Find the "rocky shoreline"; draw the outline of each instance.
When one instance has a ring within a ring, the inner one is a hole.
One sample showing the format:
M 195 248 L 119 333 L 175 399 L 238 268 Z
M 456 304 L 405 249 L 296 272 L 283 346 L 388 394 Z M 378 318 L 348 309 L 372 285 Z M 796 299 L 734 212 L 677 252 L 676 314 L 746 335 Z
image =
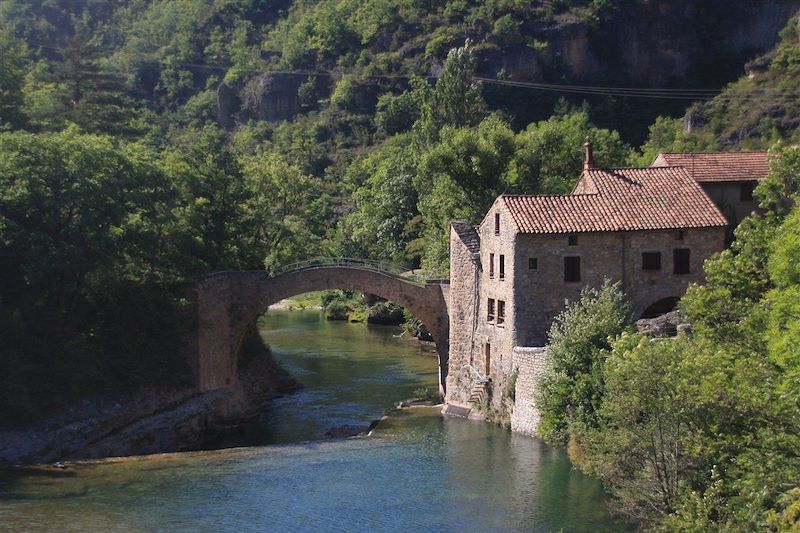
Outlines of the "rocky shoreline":
M 0 432 L 0 466 L 28 465 L 73 460 L 207 449 L 209 443 L 251 421 L 265 401 L 297 389 L 299 385 L 274 360 L 259 338 L 255 353 L 248 354 L 246 364 L 240 365 L 238 383 L 233 387 L 200 394 L 191 388 L 173 389 L 152 388 L 121 396 L 87 399 L 63 412 L 18 430 Z

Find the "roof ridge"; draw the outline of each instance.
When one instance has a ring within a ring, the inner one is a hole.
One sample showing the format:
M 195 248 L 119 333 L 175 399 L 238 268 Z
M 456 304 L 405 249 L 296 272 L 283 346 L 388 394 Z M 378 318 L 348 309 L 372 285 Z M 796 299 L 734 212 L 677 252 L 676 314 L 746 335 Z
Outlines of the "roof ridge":
M 591 171 L 605 171 L 628 170 L 636 170 L 647 171 L 667 169 L 679 169 L 686 168 L 681 165 L 664 165 L 653 167 L 654 166 L 640 167 L 594 167 L 588 170 Z
M 561 194 L 508 194 L 504 193 L 499 196 L 502 198 L 558 198 L 562 197 L 585 196 L 592 196 L 599 195 L 599 193 L 585 193 L 575 194 L 571 193 Z
M 669 152 L 658 152 L 658 154 L 672 155 L 681 154 L 686 154 L 690 155 L 694 154 L 703 155 L 728 154 L 745 154 L 768 153 L 768 150 L 743 150 L 741 151 L 711 151 Z

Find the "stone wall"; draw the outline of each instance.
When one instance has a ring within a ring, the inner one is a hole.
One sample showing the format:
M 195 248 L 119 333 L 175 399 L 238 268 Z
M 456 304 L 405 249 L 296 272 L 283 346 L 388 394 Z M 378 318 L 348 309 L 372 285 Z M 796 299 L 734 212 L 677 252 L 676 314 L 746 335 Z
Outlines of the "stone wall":
M 502 200 L 497 199 L 478 228 L 481 244 L 480 256 L 483 266 L 479 280 L 479 292 L 477 310 L 477 322 L 472 353 L 472 364 L 479 372 L 492 380 L 492 391 L 491 406 L 497 410 L 501 410 L 502 395 L 507 386 L 507 381 L 512 371 L 512 352 L 517 342 L 515 288 L 515 280 L 519 268 L 515 265 L 516 233 L 516 225 Z M 495 320 L 488 320 L 488 299 L 495 300 Z M 505 302 L 505 315 L 503 323 L 499 323 L 497 306 L 499 301 Z M 500 256 L 504 257 L 504 276 L 500 275 Z M 499 216 L 499 232 L 495 232 L 496 216 Z M 489 356 L 487 365 L 487 344 L 489 348 Z M 494 267 L 489 266 L 493 260 Z
M 450 327 L 449 336 L 449 366 L 454 370 L 448 373 L 446 401 L 451 404 L 466 406 L 473 380 L 469 366 L 471 362 L 477 313 L 476 301 L 481 265 L 480 256 L 475 256 L 466 243 L 455 229 L 451 226 L 450 243 L 450 279 L 448 309 Z
M 631 302 L 634 318 L 639 318 L 648 307 L 660 300 L 682 296 L 690 283 L 704 282 L 703 263 L 706 258 L 724 248 L 724 228 L 684 229 L 681 234 L 675 231 L 653 231 L 577 234 L 577 245 L 569 245 L 568 235 L 518 235 L 517 243 L 515 291 L 517 307 L 514 311 L 516 333 L 520 346 L 541 346 L 546 343 L 549 327 L 556 315 L 563 310 L 565 299 L 576 301 L 583 287 L 590 286 L 599 287 L 606 278 L 619 282 Z M 673 274 L 673 250 L 677 248 L 688 248 L 690 252 L 690 274 Z M 579 282 L 564 282 L 564 257 L 580 256 L 581 278 Z M 661 270 L 646 271 L 642 269 L 642 252 L 661 252 Z M 537 269 L 528 268 L 530 258 L 537 258 Z
M 513 369 L 518 372 L 515 388 L 515 397 L 514 408 L 511 415 L 511 431 L 535 436 L 541 416 L 535 406 L 534 397 L 537 381 L 545 367 L 546 347 L 515 347 L 513 351 Z
M 757 203 L 755 200 L 741 201 L 741 189 L 743 184 L 749 183 L 755 186 L 756 182 L 705 182 L 700 184 L 705 192 L 717 206 L 729 222 L 731 230 L 738 226 L 741 221 L 756 209 Z

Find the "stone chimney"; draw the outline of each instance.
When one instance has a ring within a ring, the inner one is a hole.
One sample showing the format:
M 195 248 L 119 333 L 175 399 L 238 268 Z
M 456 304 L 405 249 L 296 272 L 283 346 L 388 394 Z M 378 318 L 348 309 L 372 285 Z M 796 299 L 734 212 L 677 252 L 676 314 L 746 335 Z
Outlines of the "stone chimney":
M 586 137 L 584 144 L 584 163 L 583 167 L 584 171 L 594 168 L 594 165 L 592 149 L 592 145 L 591 141 L 589 137 Z

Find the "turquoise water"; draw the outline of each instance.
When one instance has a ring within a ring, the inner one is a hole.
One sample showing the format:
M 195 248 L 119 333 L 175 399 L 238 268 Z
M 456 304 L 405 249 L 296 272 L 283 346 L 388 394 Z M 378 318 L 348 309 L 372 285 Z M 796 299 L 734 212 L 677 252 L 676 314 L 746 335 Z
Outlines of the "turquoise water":
M 303 392 L 267 404 L 262 421 L 275 445 L 124 459 L 5 479 L 0 488 L 0 530 L 183 531 L 555 531 L 609 531 L 626 529 L 609 516 L 600 484 L 572 470 L 563 452 L 534 439 L 513 434 L 488 424 L 440 418 L 437 408 L 410 409 L 391 416 L 369 437 L 332 441 L 320 437 L 329 426 L 345 423 L 367 423 L 416 388 L 436 385 L 436 358 L 421 354 L 416 346 L 392 337 L 396 330 L 322 321 L 314 313 L 271 313 L 264 336 L 272 343 L 277 358 L 308 386 Z

